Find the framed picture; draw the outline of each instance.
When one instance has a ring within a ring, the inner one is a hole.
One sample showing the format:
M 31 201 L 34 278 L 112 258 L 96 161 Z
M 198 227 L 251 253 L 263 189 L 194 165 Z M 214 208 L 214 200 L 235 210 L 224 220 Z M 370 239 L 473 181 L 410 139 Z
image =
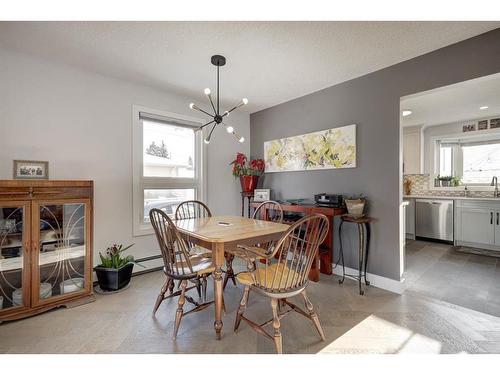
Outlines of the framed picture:
M 478 130 L 484 130 L 488 129 L 488 120 L 482 120 L 478 122 Z
M 312 170 L 327 169 L 352 168 L 356 168 L 356 124 L 345 126 L 279 139 L 264 142 L 265 172 L 278 172 Z
M 463 125 L 463 132 L 468 132 L 475 131 L 476 129 L 476 124 L 469 124 L 467 125 Z
M 49 179 L 49 170 L 48 161 L 39 161 L 17 160 L 13 160 L 13 179 Z
M 490 119 L 490 129 L 499 128 L 500 126 L 500 118 L 493 118 L 495 119 Z
M 269 200 L 270 200 L 270 189 L 255 189 L 254 192 L 254 202 L 263 202 Z

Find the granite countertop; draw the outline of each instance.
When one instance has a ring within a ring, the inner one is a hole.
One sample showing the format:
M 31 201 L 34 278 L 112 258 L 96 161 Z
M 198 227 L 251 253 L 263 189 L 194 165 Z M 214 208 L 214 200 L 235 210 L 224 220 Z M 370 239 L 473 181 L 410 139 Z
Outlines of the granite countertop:
M 500 202 L 500 197 L 494 198 L 496 197 L 475 197 L 453 196 L 445 196 L 423 195 L 405 195 L 404 194 L 403 199 L 436 199 L 457 200 L 468 200 L 489 201 L 496 201 Z

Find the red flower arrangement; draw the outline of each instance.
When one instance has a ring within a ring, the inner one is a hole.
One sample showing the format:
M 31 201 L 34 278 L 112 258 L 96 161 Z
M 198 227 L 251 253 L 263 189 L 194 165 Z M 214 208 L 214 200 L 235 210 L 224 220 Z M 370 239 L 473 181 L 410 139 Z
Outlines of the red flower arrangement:
M 229 164 L 232 165 L 232 173 L 235 177 L 248 176 L 259 176 L 263 174 L 265 169 L 265 163 L 263 159 L 253 159 L 247 164 L 248 159 L 246 155 L 242 153 L 237 153 L 236 159 Z

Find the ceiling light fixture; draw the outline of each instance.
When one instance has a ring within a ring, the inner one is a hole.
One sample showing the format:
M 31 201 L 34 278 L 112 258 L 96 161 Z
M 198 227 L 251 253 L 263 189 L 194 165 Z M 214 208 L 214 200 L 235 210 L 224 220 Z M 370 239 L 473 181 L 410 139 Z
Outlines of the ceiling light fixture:
M 207 126 L 213 124 L 208 136 L 204 139 L 204 143 L 209 144 L 214 130 L 218 124 L 223 124 L 225 127 L 227 132 L 234 135 L 235 138 L 241 143 L 243 143 L 245 139 L 237 133 L 233 127 L 228 125 L 223 122 L 224 118 L 228 116 L 231 112 L 240 107 L 248 104 L 248 98 L 243 98 L 240 103 L 233 107 L 232 109 L 224 111 L 222 115 L 220 114 L 219 97 L 219 69 L 226 64 L 226 60 L 224 56 L 218 55 L 211 56 L 211 63 L 217 67 L 216 105 L 215 105 L 209 88 L 204 88 L 204 93 L 208 98 L 213 110 L 213 114 L 205 110 L 200 108 L 193 103 L 189 103 L 189 108 L 203 113 L 211 117 L 213 119 L 195 130 L 197 131 L 201 130 Z
M 482 106 L 478 109 L 483 110 L 490 108 L 487 106 Z
M 408 116 L 412 114 L 412 111 L 410 110 L 403 110 L 402 112 L 402 116 L 404 117 Z

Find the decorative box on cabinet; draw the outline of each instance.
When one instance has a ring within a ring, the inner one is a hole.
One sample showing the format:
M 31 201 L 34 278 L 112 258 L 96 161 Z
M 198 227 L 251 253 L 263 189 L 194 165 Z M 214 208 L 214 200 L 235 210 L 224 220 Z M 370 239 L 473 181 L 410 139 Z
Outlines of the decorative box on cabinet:
M 93 181 L 7 180 L 0 181 L 0 322 L 22 318 L 58 307 L 68 307 L 93 301 L 92 284 L 93 202 Z

